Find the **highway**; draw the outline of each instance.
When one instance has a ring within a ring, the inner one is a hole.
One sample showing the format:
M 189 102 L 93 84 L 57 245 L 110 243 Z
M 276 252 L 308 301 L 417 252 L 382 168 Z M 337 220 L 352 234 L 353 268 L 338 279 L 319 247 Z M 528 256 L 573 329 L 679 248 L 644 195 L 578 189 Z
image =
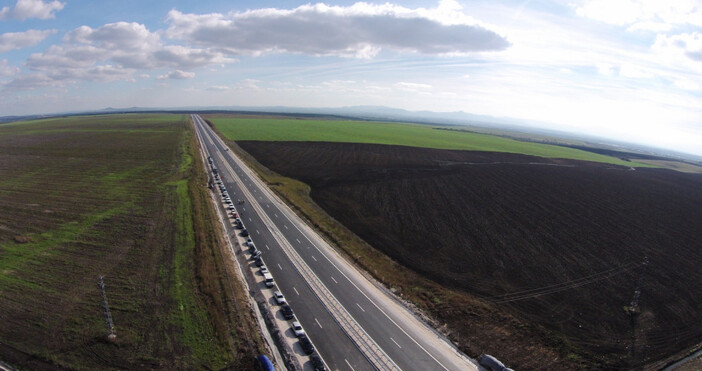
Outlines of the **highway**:
M 447 341 L 388 294 L 369 280 L 335 251 L 274 195 L 241 160 L 236 157 L 198 115 L 192 115 L 198 137 L 218 169 L 232 199 L 245 201 L 244 205 L 237 205 L 240 216 L 275 280 L 278 287 L 283 293 L 323 359 L 332 370 L 478 370 L 475 362 L 459 352 Z

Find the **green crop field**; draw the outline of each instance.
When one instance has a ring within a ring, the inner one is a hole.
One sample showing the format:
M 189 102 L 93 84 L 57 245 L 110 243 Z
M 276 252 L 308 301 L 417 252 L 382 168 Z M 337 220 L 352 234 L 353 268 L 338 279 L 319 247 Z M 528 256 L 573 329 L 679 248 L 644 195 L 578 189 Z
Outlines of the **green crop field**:
M 249 368 L 256 351 L 233 353 L 233 347 L 243 350 L 253 343 L 242 344 L 232 324 L 227 322 L 227 299 L 221 290 L 222 262 L 215 261 L 216 232 L 208 218 L 212 216 L 203 184 L 204 174 L 188 119 L 183 115 L 107 115 L 70 117 L 5 124 L 0 129 L 0 359 L 25 369 L 46 369 L 62 367 L 70 369 L 221 369 L 227 367 Z M 116 343 L 108 342 L 97 280 L 103 274 L 117 335 Z
M 240 118 L 214 116 L 208 117 L 228 139 L 242 141 L 300 141 L 366 143 L 396 145 L 428 148 L 462 150 L 517 153 L 542 157 L 572 159 L 608 163 L 625 166 L 648 167 L 653 165 L 634 162 L 628 162 L 612 157 L 569 148 L 543 144 L 518 141 L 497 136 L 452 130 L 440 130 L 439 128 L 425 125 L 356 121 L 347 121 L 277 118 Z

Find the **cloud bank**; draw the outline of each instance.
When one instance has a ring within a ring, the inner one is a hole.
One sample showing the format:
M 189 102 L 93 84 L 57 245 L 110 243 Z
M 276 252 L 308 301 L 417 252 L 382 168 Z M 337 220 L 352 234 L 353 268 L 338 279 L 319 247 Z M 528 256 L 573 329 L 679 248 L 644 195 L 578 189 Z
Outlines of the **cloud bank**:
M 273 9 L 262 9 L 226 14 L 185 14 L 175 10 L 169 12 L 167 20 L 170 25 L 166 32 L 170 38 L 187 41 L 196 45 L 216 48 L 231 54 L 259 55 L 264 53 L 285 52 L 308 54 L 317 56 L 332 55 L 348 57 L 371 58 L 383 49 L 426 54 L 454 54 L 503 50 L 511 45 L 506 38 L 478 24 L 461 12 L 460 7 L 454 1 L 445 1 L 436 9 L 410 9 L 389 4 L 377 5 L 358 3 L 350 7 L 330 6 L 324 4 L 304 5 L 291 10 Z
M 166 45 L 157 33 L 151 31 L 139 23 L 118 22 L 105 25 L 94 29 L 87 26 L 82 26 L 64 35 L 64 44 L 50 46 L 45 52 L 32 54 L 24 64 L 34 73 L 18 77 L 6 86 L 14 88 L 25 89 L 71 83 L 79 80 L 92 81 L 100 81 L 129 80 L 136 71 L 167 68 L 179 71 L 192 69 L 212 64 L 228 63 L 232 61 L 221 53 L 207 49 L 195 48 L 177 45 Z
M 510 46 L 506 38 L 482 25 L 462 12 L 460 5 L 453 0 L 443 0 L 437 8 L 427 9 L 423 8 L 411 9 L 390 4 L 378 5 L 359 3 L 346 7 L 321 4 L 301 6 L 291 10 L 269 8 L 224 14 L 187 14 L 172 9 L 167 16 L 168 29 L 152 31 L 142 24 L 133 22 L 110 23 L 96 28 L 81 26 L 67 33 L 63 38 L 63 44 L 52 45 L 43 52 L 32 54 L 24 64 L 32 72 L 17 77 L 5 87 L 27 89 L 85 81 L 112 81 L 120 79 L 131 79 L 136 73 L 156 69 L 171 69 L 170 73 L 159 75 L 161 79 L 193 78 L 192 70 L 209 65 L 218 65 L 234 62 L 233 56 L 245 55 L 256 56 L 268 53 L 296 53 L 317 56 L 332 56 L 372 58 L 384 49 L 400 52 L 434 55 L 467 53 L 502 50 Z M 15 17 L 49 17 L 64 4 L 56 1 L 46 3 L 40 0 L 19 0 L 14 9 L 4 9 L 3 14 Z M 30 31 L 6 34 L 0 38 L 0 52 L 36 44 L 52 31 Z

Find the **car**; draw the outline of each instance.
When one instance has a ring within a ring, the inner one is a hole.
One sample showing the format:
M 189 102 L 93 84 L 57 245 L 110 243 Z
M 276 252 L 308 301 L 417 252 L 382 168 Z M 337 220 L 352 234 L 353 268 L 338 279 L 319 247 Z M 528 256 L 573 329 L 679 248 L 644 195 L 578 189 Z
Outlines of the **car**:
M 301 346 L 304 352 L 308 355 L 314 353 L 315 349 L 311 341 L 306 335 L 303 335 L 298 338 Z
M 233 202 L 230 200 L 225 200 L 225 204 L 226 203 L 231 206 L 233 206 Z
M 237 212 L 232 212 L 232 217 L 236 218 L 240 217 L 239 216 Z
M 262 258 L 260 257 L 254 259 L 255 263 L 255 265 L 259 267 L 264 266 L 264 263 Z
M 230 204 L 229 204 L 227 208 L 230 210 L 234 210 L 235 209 L 234 205 Z
M 225 148 L 225 151 L 229 151 L 229 148 Z
M 252 258 L 255 259 L 261 256 L 262 254 L 260 250 L 255 250 L 252 254 Z
M 310 359 L 312 366 L 315 371 L 327 371 L 326 365 L 324 363 L 322 359 L 319 355 L 315 354 L 310 355 Z
M 261 265 L 263 266 L 260 266 L 260 271 L 263 276 L 265 273 L 269 273 L 269 272 L 266 266 L 265 265 Z
M 253 246 L 253 242 L 251 238 L 247 238 L 244 244 L 247 246 Z
M 248 237 L 249 235 L 249 231 L 248 233 L 247 229 L 243 229 L 241 233 L 242 238 L 243 237 Z
M 287 320 L 293 319 L 294 318 L 294 314 L 292 309 L 288 304 L 284 304 L 281 308 L 281 310 L 283 317 Z
M 303 328 L 299 322 L 298 321 L 294 321 L 292 324 L 292 329 L 297 338 L 298 337 L 305 335 L 305 332 Z
M 249 253 L 253 254 L 258 249 L 254 246 L 256 245 L 251 244 L 249 247 Z
M 275 291 L 273 294 L 277 304 L 280 305 L 287 304 L 287 302 L 284 296 L 281 291 Z
M 271 274 L 269 273 L 265 273 L 263 274 L 264 278 L 264 282 L 266 287 L 273 287 L 275 286 L 275 282 Z

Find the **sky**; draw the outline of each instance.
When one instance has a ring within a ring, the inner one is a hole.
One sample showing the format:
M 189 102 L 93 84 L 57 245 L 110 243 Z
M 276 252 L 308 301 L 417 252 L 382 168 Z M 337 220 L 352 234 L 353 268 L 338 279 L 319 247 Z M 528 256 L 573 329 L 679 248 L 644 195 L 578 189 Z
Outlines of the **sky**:
M 133 107 L 249 106 L 334 107 L 369 105 L 440 112 L 463 112 L 539 122 L 541 127 L 599 136 L 702 155 L 702 0 L 552 0 L 330 1 L 317 3 L 286 0 L 277 1 L 81 0 L 0 0 L 0 116 Z

